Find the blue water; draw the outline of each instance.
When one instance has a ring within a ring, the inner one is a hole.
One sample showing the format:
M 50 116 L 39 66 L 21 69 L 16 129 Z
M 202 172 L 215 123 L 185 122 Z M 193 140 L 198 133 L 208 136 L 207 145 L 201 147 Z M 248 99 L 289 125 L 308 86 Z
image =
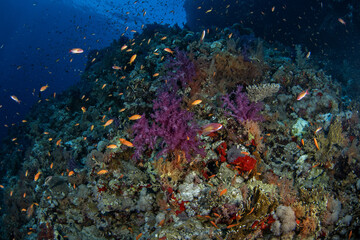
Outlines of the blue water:
M 114 39 L 118 39 L 123 32 L 127 37 L 132 34 L 131 29 L 141 33 L 142 24 L 158 22 L 166 24 L 183 26 L 185 18 L 185 13 L 181 4 L 175 1 L 167 1 L 166 5 L 158 1 L 119 1 L 115 3 L 111 1 L 73 1 L 69 0 L 59 1 L 21 1 L 1 1 L 0 6 L 0 64 L 1 68 L 0 81 L 0 139 L 6 135 L 9 127 L 15 124 L 20 124 L 33 104 L 42 99 L 53 96 L 54 92 L 60 93 L 78 81 L 86 63 L 87 54 L 90 50 L 103 48 L 109 45 Z M 76 55 L 68 53 L 71 48 L 84 48 L 84 54 Z M 39 89 L 48 83 L 49 88 L 40 94 Z M 19 104 L 11 99 L 13 94 L 22 102 Z

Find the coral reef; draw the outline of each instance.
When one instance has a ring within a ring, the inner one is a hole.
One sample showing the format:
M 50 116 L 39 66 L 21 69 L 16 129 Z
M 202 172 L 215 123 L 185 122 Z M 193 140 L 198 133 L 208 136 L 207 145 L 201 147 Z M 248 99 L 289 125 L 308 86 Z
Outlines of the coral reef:
M 9 137 L 0 147 L 0 171 L 4 177 L 1 181 L 1 233 L 4 239 L 330 239 L 359 239 L 360 217 L 359 205 L 360 173 L 358 104 L 343 101 L 339 84 L 322 70 L 297 47 L 297 59 L 290 57 L 294 49 L 275 43 L 271 44 L 248 35 L 240 34 L 238 25 L 223 30 L 213 29 L 201 40 L 201 32 L 195 33 L 182 28 L 156 25 L 145 26 L 142 34 L 135 34 L 133 39 L 121 38 L 106 49 L 90 53 L 88 63 L 80 83 L 54 98 L 36 104 L 21 127 L 14 127 Z M 124 45 L 131 46 L 131 51 L 121 50 Z M 130 59 L 135 53 L 137 58 L 130 64 Z M 305 96 L 299 100 L 298 95 L 306 92 Z

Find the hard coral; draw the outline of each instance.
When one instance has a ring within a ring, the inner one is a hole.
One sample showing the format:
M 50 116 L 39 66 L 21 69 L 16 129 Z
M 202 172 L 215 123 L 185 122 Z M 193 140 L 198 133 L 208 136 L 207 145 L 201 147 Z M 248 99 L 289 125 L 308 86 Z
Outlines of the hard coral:
M 204 150 L 199 148 L 201 144 L 196 135 L 199 129 L 193 119 L 193 115 L 192 113 L 182 109 L 180 105 L 181 99 L 176 97 L 176 95 L 163 91 L 154 102 L 153 108 L 154 112 L 151 116 L 153 120 L 152 126 L 150 128 L 148 122 L 144 116 L 137 123 L 133 125 L 133 129 L 135 136 L 134 144 L 137 149 L 136 149 L 134 157 L 138 158 L 140 153 L 144 151 L 147 144 L 152 149 L 154 149 L 157 137 L 162 139 L 160 146 L 162 149 L 159 154 L 165 154 L 179 150 L 184 152 L 187 159 L 190 160 L 192 154 L 204 154 Z
M 223 104 L 222 107 L 226 107 L 228 111 L 225 113 L 229 116 L 231 116 L 235 118 L 239 123 L 243 123 L 243 122 L 248 120 L 257 121 L 262 121 L 263 117 L 259 114 L 259 111 L 262 110 L 263 104 L 259 102 L 257 103 L 251 103 L 248 98 L 246 94 L 247 93 L 242 92 L 242 87 L 240 84 L 235 91 L 222 97 Z M 233 101 L 232 98 L 236 98 Z

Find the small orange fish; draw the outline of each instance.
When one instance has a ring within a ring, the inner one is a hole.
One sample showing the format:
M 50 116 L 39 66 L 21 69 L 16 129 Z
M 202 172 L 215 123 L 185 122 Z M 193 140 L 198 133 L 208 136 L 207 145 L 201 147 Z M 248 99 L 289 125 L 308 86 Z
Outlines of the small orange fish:
M 203 41 L 206 34 L 206 32 L 204 29 L 201 35 L 200 42 L 202 42 Z
M 117 70 L 121 70 L 121 67 L 115 65 L 111 67 L 113 68 L 111 69 Z
M 239 225 L 239 223 L 237 224 L 228 225 L 227 228 L 228 229 Z
M 314 168 L 320 165 L 319 163 L 314 165 L 310 168 Z
M 75 174 L 75 172 L 74 171 L 70 171 L 68 174 L 68 176 L 71 176 Z
M 162 40 L 166 40 L 168 38 L 165 36 L 160 39 Z
M 37 181 L 39 179 L 41 172 L 39 171 L 34 177 L 34 181 Z
M 165 51 L 172 54 L 175 53 L 169 48 L 165 48 L 164 51 Z
M 90 129 L 92 132 L 94 128 L 94 125 L 92 125 Z
M 40 90 L 40 92 L 43 92 L 44 91 L 49 87 L 47 83 L 46 85 L 41 87 Z
M 121 112 L 122 112 L 126 110 L 127 109 L 123 108 L 118 111 Z
M 25 175 L 26 178 L 28 175 L 28 170 L 26 170 Z
M 137 120 L 141 118 L 143 116 L 136 114 L 134 115 L 130 117 L 129 116 L 129 120 Z
M 97 172 L 98 175 L 102 175 L 108 173 L 108 170 L 101 170 Z
M 54 168 L 53 167 L 53 163 L 50 164 L 50 169 Z
M 105 148 L 114 149 L 118 148 L 119 147 L 115 144 L 111 144 L 109 145 Z
M 201 133 L 203 134 L 207 134 L 220 130 L 223 126 L 222 124 L 218 123 L 212 123 L 205 125 L 202 129 Z
M 119 139 L 122 144 L 128 146 L 129 147 L 133 147 L 133 144 L 129 141 L 126 140 L 122 138 Z
M 219 228 L 218 227 L 215 223 L 216 222 L 210 221 L 210 222 L 215 228 Z
M 163 226 L 163 225 L 165 221 L 165 219 L 163 219 L 159 222 L 158 226 Z
M 82 112 L 85 113 L 86 112 L 86 108 L 85 107 L 81 107 Z
M 316 139 L 317 138 L 314 138 L 314 142 L 317 149 L 320 150 L 318 143 Z
M 71 53 L 74 54 L 79 54 L 84 52 L 84 50 L 80 48 L 74 48 L 68 51 Z
M 220 193 L 219 196 L 221 196 L 227 193 L 227 189 L 223 189 Z
M 131 65 L 135 60 L 137 56 L 135 53 L 130 59 L 129 64 Z
M 346 25 L 346 23 L 342 18 L 338 18 L 338 20 L 341 24 Z
M 106 126 L 108 126 L 113 123 L 113 121 L 115 120 L 111 119 L 109 120 L 103 125 L 105 129 Z
M 126 45 L 124 45 L 121 47 L 121 51 L 125 50 L 128 46 Z
M 136 240 L 140 239 L 140 237 L 144 234 L 142 233 L 141 233 L 136 236 Z
M 154 75 L 153 73 L 153 77 L 155 77 L 159 76 L 159 73 L 155 73 Z
M 104 89 L 105 88 L 107 84 L 103 84 L 102 88 L 100 89 Z
M 254 211 L 255 207 L 253 207 L 247 215 L 249 215 Z
M 14 95 L 10 96 L 11 98 L 12 99 L 16 102 L 20 104 L 22 102 Z
M 196 100 L 192 102 L 191 105 L 194 105 L 192 106 L 200 104 L 202 101 L 203 100 Z
M 302 91 L 297 97 L 297 99 L 298 101 L 302 99 L 307 95 L 309 94 L 308 90 L 304 90 L 306 91 Z
M 60 138 L 56 143 L 57 146 L 60 146 L 62 140 Z
M 318 127 L 315 131 L 314 133 L 317 134 L 321 129 L 322 131 L 322 127 Z
M 0 185 L 0 189 L 1 187 L 3 190 L 4 186 L 2 185 Z
M 301 143 L 304 147 L 304 141 L 305 140 L 301 139 Z

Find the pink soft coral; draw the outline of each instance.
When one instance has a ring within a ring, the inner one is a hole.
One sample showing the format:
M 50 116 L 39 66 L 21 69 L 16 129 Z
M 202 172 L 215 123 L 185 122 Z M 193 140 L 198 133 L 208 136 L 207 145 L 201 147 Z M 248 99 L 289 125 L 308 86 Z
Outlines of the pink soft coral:
M 154 112 L 151 116 L 153 122 L 151 128 L 147 120 L 144 115 L 138 122 L 134 124 L 132 128 L 134 132 L 135 138 L 133 142 L 136 148 L 134 156 L 135 158 L 139 158 L 141 153 L 145 150 L 146 146 L 154 150 L 157 145 L 161 150 L 158 155 L 165 154 L 177 150 L 182 150 L 189 162 L 192 154 L 204 154 L 204 150 L 200 148 L 201 144 L 197 137 L 197 132 L 200 130 L 193 120 L 193 114 L 181 108 L 180 104 L 181 100 L 174 95 L 167 92 L 162 92 L 154 102 L 153 108 Z M 158 137 L 161 141 L 157 142 Z

